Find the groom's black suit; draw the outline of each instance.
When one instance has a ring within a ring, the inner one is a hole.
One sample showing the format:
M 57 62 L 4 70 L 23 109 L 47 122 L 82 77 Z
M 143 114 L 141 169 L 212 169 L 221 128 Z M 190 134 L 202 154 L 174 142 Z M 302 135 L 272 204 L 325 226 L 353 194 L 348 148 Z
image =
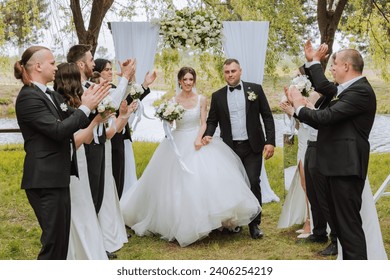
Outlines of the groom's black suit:
M 320 172 L 327 178 L 328 186 L 327 192 L 331 218 L 335 223 L 337 234 L 342 246 L 344 259 L 367 259 L 365 239 L 360 215 L 361 197 L 367 173 L 370 149 L 368 138 L 374 121 L 376 109 L 376 99 L 374 91 L 366 78 L 362 77 L 340 93 L 336 100 L 330 101 L 328 107 L 317 111 L 303 107 L 298 114 L 299 119 L 318 128 L 317 149 L 317 165 Z M 321 65 L 315 64 L 309 68 L 310 73 L 315 89 L 329 98 L 335 96 L 337 92 L 337 86 L 326 79 Z
M 273 117 L 267 100 L 261 85 L 252 83 L 242 82 L 245 96 L 246 120 L 246 128 L 248 136 L 248 141 L 233 141 L 227 93 L 228 89 L 226 86 L 213 93 L 207 121 L 207 128 L 204 134 L 206 136 L 213 136 L 217 126 L 219 125 L 223 141 L 238 154 L 242 161 L 250 181 L 252 191 L 261 205 L 262 204 L 260 184 L 260 176 L 262 160 L 262 152 L 265 144 L 270 144 L 275 146 L 275 127 Z M 257 97 L 253 102 L 248 99 L 248 92 L 253 91 Z M 251 222 L 258 225 L 261 223 L 261 213 Z M 260 115 L 263 121 L 265 129 L 265 137 L 260 120 Z
M 24 140 L 24 148 L 26 153 L 21 187 L 26 190 L 27 197 L 36 215 L 42 230 L 41 242 L 42 248 L 37 259 L 66 259 L 68 246 L 70 222 L 70 202 L 69 187 L 71 171 L 71 162 L 70 143 L 74 132 L 89 125 L 89 120 L 83 111 L 74 109 L 68 106 L 66 111 L 61 109 L 60 104 L 66 104 L 61 95 L 55 92 L 51 92 L 51 97 L 56 106 L 51 102 L 44 92 L 36 86 L 23 86 L 16 100 L 16 115 Z

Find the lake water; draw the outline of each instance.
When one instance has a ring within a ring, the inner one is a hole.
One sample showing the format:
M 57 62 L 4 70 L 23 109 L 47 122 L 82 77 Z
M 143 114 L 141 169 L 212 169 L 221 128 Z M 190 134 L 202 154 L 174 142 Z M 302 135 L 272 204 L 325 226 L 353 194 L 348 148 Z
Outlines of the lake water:
M 377 115 L 370 135 L 371 152 L 390 152 L 390 115 Z M 160 142 L 165 136 L 161 121 L 156 118 L 150 120 L 146 118 L 142 118 L 133 134 L 133 139 L 136 141 L 149 141 Z M 274 117 L 276 129 L 276 146 L 282 147 L 283 134 L 288 132 L 288 128 L 284 124 L 284 114 L 275 114 Z M 153 101 L 160 98 L 165 93 L 161 91 L 153 91 L 142 101 L 145 109 L 145 114 L 150 117 L 154 117 L 155 109 L 153 106 Z M 0 133 L 0 144 L 23 143 L 23 139 L 20 133 Z M 19 128 L 15 118 L 0 118 L 0 128 Z

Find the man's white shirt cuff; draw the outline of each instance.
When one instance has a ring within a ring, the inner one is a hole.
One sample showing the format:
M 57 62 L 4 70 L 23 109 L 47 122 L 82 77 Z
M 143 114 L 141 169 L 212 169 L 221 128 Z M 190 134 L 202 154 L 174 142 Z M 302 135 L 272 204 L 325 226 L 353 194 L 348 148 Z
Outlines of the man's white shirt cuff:
M 79 109 L 83 111 L 88 118 L 89 116 L 91 111 L 88 107 L 84 105 L 80 105 L 79 108 Z
M 305 68 L 309 68 L 313 65 L 318 64 L 320 64 L 320 61 L 313 61 L 309 62 L 305 62 Z

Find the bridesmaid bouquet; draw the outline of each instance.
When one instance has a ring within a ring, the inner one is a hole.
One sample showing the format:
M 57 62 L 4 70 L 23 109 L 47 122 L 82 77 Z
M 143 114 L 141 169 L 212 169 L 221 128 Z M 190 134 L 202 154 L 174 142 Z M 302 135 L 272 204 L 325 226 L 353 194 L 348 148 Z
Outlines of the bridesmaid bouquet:
M 170 101 L 166 101 L 159 106 L 158 105 L 155 116 L 161 119 L 166 121 L 171 122 L 175 120 L 180 120 L 183 116 L 185 109 L 179 104 L 175 102 Z
M 128 93 L 130 95 L 133 100 L 139 99 L 142 94 L 144 93 L 144 89 L 143 88 L 140 84 L 132 83 L 128 86 L 127 94 Z
M 293 79 L 290 85 L 290 89 L 293 85 L 294 86 L 300 91 L 303 96 L 308 97 L 310 93 L 313 89 L 312 84 L 306 75 L 299 75 Z
M 109 95 L 105 97 L 98 106 L 97 109 L 97 110 L 101 115 L 103 118 L 105 117 L 107 112 L 112 113 L 116 111 L 114 106 L 112 102 L 113 102 L 112 97 Z

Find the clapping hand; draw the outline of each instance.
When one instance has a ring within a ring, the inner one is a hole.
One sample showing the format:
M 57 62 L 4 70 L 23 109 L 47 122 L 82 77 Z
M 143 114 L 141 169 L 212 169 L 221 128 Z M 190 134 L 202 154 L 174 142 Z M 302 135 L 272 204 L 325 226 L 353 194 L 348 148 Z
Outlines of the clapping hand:
M 122 62 L 123 63 L 118 62 L 120 66 L 120 72 L 115 73 L 117 74 L 117 75 L 125 78 L 129 81 L 133 81 L 135 78 L 136 64 L 136 60 L 134 59 L 128 59 Z
M 127 101 L 125 99 L 123 102 L 122 100 L 119 110 L 119 116 L 124 119 L 128 119 L 133 112 L 137 109 L 138 105 L 138 101 L 136 100 L 135 100 L 129 105 L 127 105 Z
M 327 58 L 329 56 L 327 55 L 328 49 L 328 45 L 325 43 L 321 44 L 318 49 L 314 49 L 310 40 L 307 40 L 304 46 L 304 51 L 306 59 L 309 62 L 314 61 L 321 61 Z
M 155 70 L 153 70 L 151 74 L 149 71 L 148 71 L 145 76 L 144 81 L 142 84 L 145 89 L 147 89 L 151 83 L 152 84 L 154 82 L 157 76 L 157 74 Z
M 104 83 L 98 84 L 91 84 L 91 86 L 85 91 L 84 92 L 81 97 L 82 105 L 84 105 L 90 109 L 91 111 L 96 108 L 105 97 L 109 94 L 109 90 L 111 89 L 111 84 L 110 84 L 106 81 L 102 82 Z

